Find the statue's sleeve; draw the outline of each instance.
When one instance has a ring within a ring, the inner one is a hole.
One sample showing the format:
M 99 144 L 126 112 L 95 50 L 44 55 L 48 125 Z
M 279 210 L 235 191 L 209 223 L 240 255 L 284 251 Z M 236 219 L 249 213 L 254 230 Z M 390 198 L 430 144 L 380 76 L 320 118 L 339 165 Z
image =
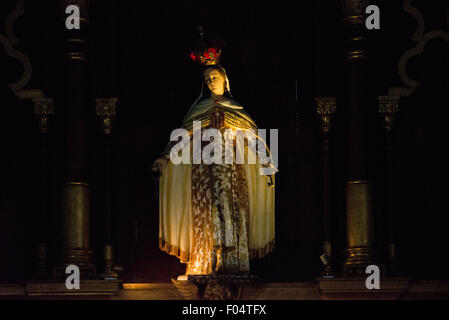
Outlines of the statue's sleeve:
M 187 263 L 190 258 L 192 239 L 191 186 L 191 164 L 182 164 L 175 165 L 169 160 L 167 167 L 163 172 L 159 184 L 160 191 L 159 196 L 159 245 L 160 249 L 179 258 L 181 263 Z
M 254 155 L 257 160 L 255 164 L 244 164 L 245 174 L 247 181 L 249 212 L 249 243 L 248 243 L 250 258 L 262 258 L 273 250 L 275 239 L 275 191 L 274 174 L 271 178 L 272 185 L 267 183 L 267 176 L 261 174 L 260 169 L 262 165 L 256 155 Z M 253 151 L 248 149 L 248 152 L 255 152 Z

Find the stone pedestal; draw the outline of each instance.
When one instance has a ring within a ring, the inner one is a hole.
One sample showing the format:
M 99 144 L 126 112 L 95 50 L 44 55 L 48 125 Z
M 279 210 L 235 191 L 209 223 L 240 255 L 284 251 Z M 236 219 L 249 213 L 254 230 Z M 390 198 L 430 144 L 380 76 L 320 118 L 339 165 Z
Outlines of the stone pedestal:
M 171 279 L 172 282 L 186 300 L 236 300 L 240 299 L 242 290 L 243 287 L 258 282 L 258 279 L 252 275 L 191 275 L 187 276 L 187 280 L 177 280 Z

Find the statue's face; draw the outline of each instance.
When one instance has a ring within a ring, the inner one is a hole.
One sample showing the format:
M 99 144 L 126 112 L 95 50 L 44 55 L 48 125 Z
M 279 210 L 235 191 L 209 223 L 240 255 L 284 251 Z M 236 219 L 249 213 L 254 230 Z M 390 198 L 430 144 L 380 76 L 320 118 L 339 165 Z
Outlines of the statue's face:
M 211 68 L 207 68 L 204 73 L 205 81 L 209 89 L 213 94 L 218 95 L 223 95 L 224 93 L 224 89 L 225 79 L 223 75 L 218 70 Z

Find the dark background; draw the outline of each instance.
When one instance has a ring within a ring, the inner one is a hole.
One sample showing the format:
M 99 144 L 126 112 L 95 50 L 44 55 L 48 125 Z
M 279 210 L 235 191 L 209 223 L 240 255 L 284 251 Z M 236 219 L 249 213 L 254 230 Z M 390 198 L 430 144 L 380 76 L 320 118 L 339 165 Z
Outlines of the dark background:
M 246 2 L 170 2 L 98 0 L 91 2 L 88 61 L 90 94 L 92 98 L 119 97 L 118 112 L 113 132 L 113 206 L 116 261 L 124 267 L 122 279 L 129 282 L 166 282 L 185 271 L 185 266 L 158 249 L 158 211 L 151 165 L 168 142 L 170 131 L 179 126 L 187 110 L 200 93 L 201 77 L 198 67 L 189 60 L 189 49 L 198 36 L 197 25 L 204 25 L 206 33 L 217 35 L 227 43 L 222 58 L 230 80 L 232 94 L 248 111 L 260 128 L 279 129 L 279 172 L 276 179 L 276 246 L 272 254 L 252 264 L 253 271 L 267 281 L 310 281 L 321 272 L 322 159 L 320 121 L 315 112 L 313 98 L 317 96 L 337 96 L 337 109 L 331 137 L 331 194 L 332 230 L 336 266 L 339 271 L 345 258 L 346 237 L 345 222 L 345 196 L 347 139 L 345 127 L 347 116 L 342 106 L 348 98 L 345 89 L 345 38 L 340 1 Z M 447 141 L 449 56 L 449 43 L 433 39 L 426 47 L 424 53 L 409 61 L 409 74 L 423 83 L 409 98 L 402 100 L 394 131 L 395 214 L 398 222 L 396 233 L 401 266 L 405 273 L 418 279 L 448 279 L 446 268 L 449 261 L 449 206 Z M 39 142 L 32 102 L 18 99 L 6 85 L 21 77 L 21 64 L 7 56 L 4 46 L 0 46 L 0 99 L 2 120 L 0 124 L 0 282 L 29 280 L 33 272 L 36 231 L 39 165 L 36 159 Z M 25 1 L 25 13 L 15 23 L 15 32 L 21 41 L 16 47 L 30 58 L 33 68 L 32 80 L 27 88 L 43 89 L 47 97 L 55 98 L 56 114 L 50 122 L 51 167 L 50 258 L 56 259 L 59 246 L 59 224 L 61 192 L 65 180 L 64 115 L 63 95 L 64 90 L 62 25 L 64 21 L 56 1 Z M 402 0 L 373 2 L 381 8 L 381 30 L 369 31 L 369 83 L 366 110 L 370 118 L 368 144 L 370 176 L 375 182 L 377 245 L 381 261 L 386 255 L 386 225 L 384 213 L 384 142 L 382 118 L 377 111 L 377 96 L 386 95 L 389 87 L 401 86 L 397 71 L 397 62 L 404 51 L 415 45 L 410 38 L 416 27 L 415 20 L 402 10 Z M 103 143 L 102 128 L 92 101 L 91 117 L 85 119 L 89 126 L 90 187 L 92 194 L 92 246 L 99 269 L 104 242 Z M 447 31 L 448 1 L 420 1 L 413 2 L 425 16 L 425 31 L 440 29 Z M 0 32 L 4 34 L 4 21 L 15 6 L 14 0 L 0 2 Z

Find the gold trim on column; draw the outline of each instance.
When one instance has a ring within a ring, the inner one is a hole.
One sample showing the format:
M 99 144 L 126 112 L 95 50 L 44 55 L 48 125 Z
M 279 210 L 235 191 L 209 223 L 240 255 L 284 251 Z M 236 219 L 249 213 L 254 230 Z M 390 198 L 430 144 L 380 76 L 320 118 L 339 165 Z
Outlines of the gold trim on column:
M 346 182 L 348 183 L 346 184 L 367 184 L 368 182 L 368 180 L 351 180 Z
M 88 186 L 89 184 L 85 182 L 67 182 L 66 185 L 81 185 Z
M 84 53 L 80 52 L 69 52 L 65 54 L 66 58 L 70 60 L 79 60 L 86 61 L 86 55 Z
M 65 41 L 72 42 L 79 42 L 84 43 L 85 41 L 86 40 L 75 38 L 68 38 L 70 39 L 66 39 Z
M 349 60 L 364 59 L 366 59 L 368 56 L 366 51 L 361 50 L 357 50 L 355 51 L 351 51 L 347 52 L 347 56 Z
M 351 16 L 345 16 L 344 19 L 347 23 L 354 24 L 362 24 L 364 23 L 366 18 L 362 15 L 353 15 Z

